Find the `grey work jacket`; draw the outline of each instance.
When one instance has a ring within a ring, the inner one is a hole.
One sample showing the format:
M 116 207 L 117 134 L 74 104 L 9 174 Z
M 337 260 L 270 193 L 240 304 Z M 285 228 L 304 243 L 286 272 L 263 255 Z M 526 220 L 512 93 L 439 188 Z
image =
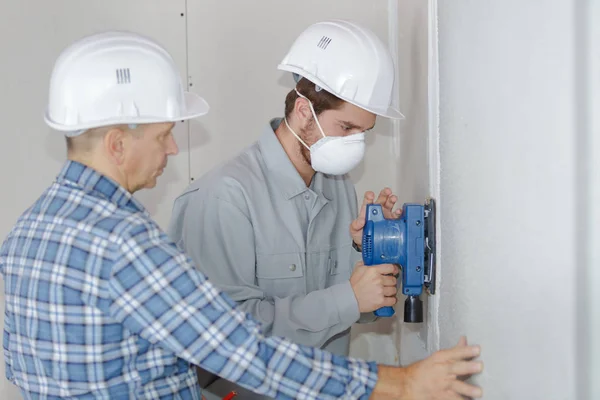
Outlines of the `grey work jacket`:
M 259 140 L 234 158 L 195 181 L 175 200 L 169 232 L 173 240 L 190 255 L 198 267 L 217 285 L 262 323 L 265 334 L 284 336 L 297 343 L 326 349 L 339 355 L 347 355 L 349 350 L 349 327 L 360 319 L 358 305 L 348 279 L 360 254 L 352 248 L 349 225 L 357 215 L 357 201 L 354 187 L 348 176 L 332 176 L 316 173 L 308 188 L 289 159 L 274 132 L 282 119 L 275 119 L 268 125 Z M 374 320 L 373 313 L 367 313 L 360 322 Z

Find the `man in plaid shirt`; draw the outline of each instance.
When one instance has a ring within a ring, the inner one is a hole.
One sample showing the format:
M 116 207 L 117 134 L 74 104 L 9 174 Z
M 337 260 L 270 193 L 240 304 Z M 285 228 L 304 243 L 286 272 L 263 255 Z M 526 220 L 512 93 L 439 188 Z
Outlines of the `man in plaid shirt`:
M 453 399 L 462 394 L 478 398 L 481 390 L 455 378 L 480 372 L 482 363 L 468 360 L 480 354 L 478 346 L 467 346 L 463 338 L 455 348 L 441 351 L 404 369 L 382 366 L 294 344 L 279 337 L 264 338 L 258 323 L 235 307 L 235 303 L 216 288 L 168 238 L 132 194 L 139 189 L 154 187 L 170 156 L 178 153 L 171 131 L 175 122 L 204 115 L 209 107 L 200 97 L 185 92 L 170 54 L 150 39 L 127 32 L 106 32 L 81 39 L 65 49 L 55 64 L 50 84 L 50 100 L 45 119 L 50 126 L 67 134 L 68 159 L 55 181 L 18 220 L 0 249 L 0 272 L 3 276 L 6 300 L 4 338 L 3 343 L 7 378 L 19 387 L 25 399 L 200 399 L 200 391 L 192 363 L 256 392 L 283 399 L 339 399 L 362 398 Z

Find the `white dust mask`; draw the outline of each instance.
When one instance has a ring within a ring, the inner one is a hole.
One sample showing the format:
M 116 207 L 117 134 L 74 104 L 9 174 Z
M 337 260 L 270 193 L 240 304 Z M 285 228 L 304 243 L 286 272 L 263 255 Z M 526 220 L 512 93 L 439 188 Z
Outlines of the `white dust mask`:
M 286 126 L 299 141 L 310 151 L 311 159 L 311 165 L 314 170 L 325 174 L 336 175 L 343 175 L 349 172 L 359 164 L 364 156 L 365 149 L 364 132 L 357 133 L 346 136 L 326 136 L 319 122 L 310 100 L 296 90 L 297 95 L 308 101 L 315 121 L 323 137 L 309 147 L 295 132 L 289 125 L 286 118 L 284 119 Z

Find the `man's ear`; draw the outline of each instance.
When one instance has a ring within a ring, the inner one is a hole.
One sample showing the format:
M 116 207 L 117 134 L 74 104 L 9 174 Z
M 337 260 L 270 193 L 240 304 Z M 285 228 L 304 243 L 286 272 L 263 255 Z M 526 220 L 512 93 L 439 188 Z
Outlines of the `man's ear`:
M 104 137 L 104 148 L 108 155 L 117 165 L 121 165 L 124 161 L 126 148 L 127 143 L 130 139 L 124 130 L 117 127 L 113 127 L 107 132 Z
M 298 96 L 295 102 L 295 111 L 297 116 L 301 121 L 301 122 L 305 124 L 312 120 L 313 117 L 308 100 Z

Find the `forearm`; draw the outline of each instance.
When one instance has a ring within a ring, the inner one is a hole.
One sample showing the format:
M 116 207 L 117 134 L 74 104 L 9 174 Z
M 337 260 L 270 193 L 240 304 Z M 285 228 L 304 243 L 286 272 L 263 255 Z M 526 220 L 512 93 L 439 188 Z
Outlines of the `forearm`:
M 178 357 L 249 389 L 273 397 L 329 399 L 367 397 L 376 383 L 376 367 L 361 361 L 335 356 L 330 353 L 299 345 L 277 337 L 264 338 L 259 323 L 237 307 L 235 302 L 211 283 L 191 264 L 191 260 L 181 253 L 162 236 L 155 234 L 143 226 L 132 226 L 134 236 L 125 238 L 119 248 L 112 251 L 116 255 L 107 289 L 111 300 L 97 306 L 131 332 L 152 343 L 158 343 Z
M 252 360 L 253 366 L 261 366 L 252 370 L 238 371 L 228 376 L 223 375 L 227 380 L 233 381 L 250 390 L 261 391 L 257 389 L 257 381 L 263 387 L 270 388 L 262 394 L 276 398 L 336 399 L 344 398 L 351 399 L 368 399 L 377 381 L 377 364 L 349 358 L 336 356 L 328 352 L 291 343 L 281 338 L 272 336 L 268 338 L 260 338 L 252 337 L 252 341 L 243 346 L 245 351 L 251 350 L 251 355 L 244 359 Z M 289 365 L 289 369 L 282 367 Z
M 177 278 L 181 284 L 153 294 L 161 297 L 169 305 L 167 313 L 149 306 L 144 297 L 137 301 L 125 291 L 112 292 L 115 300 L 109 312 L 131 331 L 138 334 L 143 338 L 173 352 L 176 356 L 253 391 L 273 397 L 323 399 L 356 398 L 366 398 L 376 383 L 376 365 L 333 355 L 320 350 L 299 345 L 278 337 L 265 338 L 261 332 L 259 323 L 235 306 L 234 302 L 191 268 L 186 268 L 187 279 Z M 128 281 L 132 280 L 125 274 L 118 274 Z M 176 303 L 169 303 L 179 297 Z M 144 292 L 152 290 L 149 286 Z
M 409 378 L 406 375 L 406 369 L 402 368 L 379 365 L 377 372 L 377 382 L 373 391 L 369 399 L 384 400 L 396 400 L 403 399 L 404 387 L 403 383 Z

